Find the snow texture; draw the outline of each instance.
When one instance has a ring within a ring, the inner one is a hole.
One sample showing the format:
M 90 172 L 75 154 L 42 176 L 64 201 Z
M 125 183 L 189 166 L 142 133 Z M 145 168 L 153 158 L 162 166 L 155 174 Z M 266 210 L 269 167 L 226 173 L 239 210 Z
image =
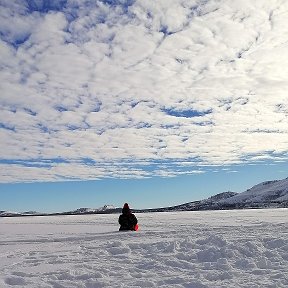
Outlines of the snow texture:
M 105 215 L 9 218 L 0 218 L 0 287 L 58 288 L 135 287 L 172 287 L 191 288 L 220 287 L 288 287 L 288 209 L 264 209 L 262 210 L 246 210 L 137 214 L 141 229 L 137 232 L 118 232 L 117 215 Z

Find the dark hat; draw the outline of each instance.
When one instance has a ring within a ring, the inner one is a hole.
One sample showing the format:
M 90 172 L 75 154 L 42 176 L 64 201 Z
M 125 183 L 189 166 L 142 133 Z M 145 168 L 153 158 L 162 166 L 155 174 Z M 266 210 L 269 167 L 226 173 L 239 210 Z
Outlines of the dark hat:
M 125 203 L 122 209 L 122 213 L 125 214 L 130 214 L 131 213 L 130 208 L 128 204 L 129 203 Z
M 123 209 L 130 209 L 128 203 L 125 203 L 123 207 Z

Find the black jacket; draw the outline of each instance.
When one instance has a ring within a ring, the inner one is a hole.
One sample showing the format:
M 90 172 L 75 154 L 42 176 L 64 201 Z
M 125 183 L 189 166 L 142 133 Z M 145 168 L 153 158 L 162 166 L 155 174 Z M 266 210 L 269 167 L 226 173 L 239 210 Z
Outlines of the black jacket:
M 118 221 L 120 225 L 119 231 L 130 230 L 134 231 L 135 230 L 135 226 L 138 222 L 136 216 L 133 214 L 129 212 L 128 213 L 124 213 L 119 216 L 119 221 Z

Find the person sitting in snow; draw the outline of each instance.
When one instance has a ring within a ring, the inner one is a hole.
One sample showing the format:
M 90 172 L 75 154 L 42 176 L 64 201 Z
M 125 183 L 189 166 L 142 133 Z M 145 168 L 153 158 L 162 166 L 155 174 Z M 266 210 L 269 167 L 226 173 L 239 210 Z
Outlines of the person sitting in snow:
M 127 230 L 136 231 L 138 228 L 138 224 L 137 226 L 138 221 L 136 217 L 131 211 L 128 204 L 126 203 L 125 203 L 122 210 L 122 214 L 119 216 L 119 220 L 118 221 L 120 225 L 119 231 L 123 231 Z

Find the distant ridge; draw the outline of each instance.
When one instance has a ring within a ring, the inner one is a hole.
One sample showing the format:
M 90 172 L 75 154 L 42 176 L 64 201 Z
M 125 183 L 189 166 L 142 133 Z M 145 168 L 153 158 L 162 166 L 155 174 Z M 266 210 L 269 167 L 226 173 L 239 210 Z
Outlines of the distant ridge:
M 66 212 L 66 213 L 79 214 L 87 214 L 101 212 L 105 212 L 110 210 L 114 210 L 117 208 L 113 205 L 104 205 L 103 207 L 99 208 L 80 208 L 76 210 L 70 212 Z
M 47 216 L 68 215 L 78 215 L 97 214 L 101 214 L 116 213 L 122 209 L 118 208 L 117 208 L 113 205 L 104 205 L 103 207 L 97 208 L 81 208 L 71 211 L 62 212 L 54 213 L 43 213 L 31 211 L 32 212 L 18 212 L 4 211 L 0 211 L 0 217 L 15 217 L 20 216 L 18 217 L 25 216 Z
M 176 206 L 166 208 L 154 209 L 150 209 L 151 212 L 155 210 L 159 211 L 186 211 L 209 210 L 239 209 L 264 208 L 288 208 L 288 178 L 281 180 L 266 181 L 256 185 L 242 193 L 228 192 L 221 193 L 204 200 L 191 202 L 184 204 Z
M 288 208 L 288 178 L 281 180 L 266 181 L 256 185 L 242 193 L 231 192 L 231 191 L 220 193 L 203 200 L 190 202 L 183 204 L 169 207 L 148 209 L 133 209 L 133 211 L 138 213 L 153 212 L 185 211 L 217 210 L 232 209 L 241 209 L 264 208 Z M 0 217 L 34 216 L 61 215 L 76 215 L 99 214 L 120 213 L 122 208 L 117 208 L 112 205 L 105 205 L 100 208 L 82 208 L 72 211 L 48 214 L 32 211 L 20 213 L 16 212 L 0 211 Z

